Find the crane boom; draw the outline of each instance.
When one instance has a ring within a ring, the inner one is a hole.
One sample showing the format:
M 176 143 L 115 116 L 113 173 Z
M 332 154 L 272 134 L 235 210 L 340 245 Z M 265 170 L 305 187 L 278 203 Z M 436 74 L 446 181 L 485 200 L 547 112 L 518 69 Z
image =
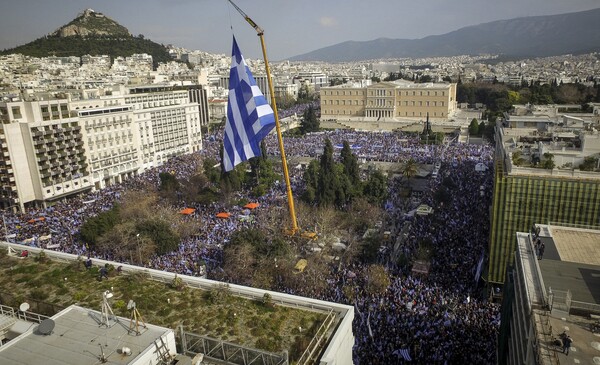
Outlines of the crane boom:
M 286 184 L 286 189 L 292 228 L 288 231 L 294 236 L 299 230 L 296 217 L 295 208 L 288 168 L 284 148 L 278 113 L 273 84 L 268 60 L 267 58 L 266 47 L 264 39 L 264 31 L 246 14 L 231 0 L 228 0 L 232 5 L 256 31 L 260 39 L 265 64 L 265 68 L 271 100 L 271 104 L 274 114 L 275 123 L 281 157 L 282 163 L 282 168 Z

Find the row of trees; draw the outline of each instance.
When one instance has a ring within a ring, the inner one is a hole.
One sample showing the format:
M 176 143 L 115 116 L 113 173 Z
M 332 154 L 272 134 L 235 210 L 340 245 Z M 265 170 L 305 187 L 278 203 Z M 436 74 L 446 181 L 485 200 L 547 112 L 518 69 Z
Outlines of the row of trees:
M 486 105 L 490 112 L 494 115 L 510 110 L 513 104 L 550 104 L 554 103 L 563 104 L 576 104 L 581 105 L 593 102 L 600 102 L 600 85 L 588 86 L 578 83 L 572 83 L 566 84 L 554 82 L 547 84 L 541 84 L 538 82 L 528 84 L 524 83 L 518 87 L 506 85 L 502 83 L 459 83 L 457 89 L 457 101 L 460 103 L 467 103 L 472 104 L 481 103 Z
M 310 205 L 345 207 L 357 198 L 364 197 L 372 204 L 381 204 L 387 195 L 387 181 L 384 175 L 378 170 L 371 171 L 368 180 L 364 183 L 360 178 L 360 172 L 356 155 L 352 153 L 349 143 L 344 140 L 341 152 L 341 163 L 336 163 L 333 158 L 333 146 L 330 140 L 326 139 L 323 152 L 319 160 L 312 160 L 304 174 L 306 188 L 301 198 Z

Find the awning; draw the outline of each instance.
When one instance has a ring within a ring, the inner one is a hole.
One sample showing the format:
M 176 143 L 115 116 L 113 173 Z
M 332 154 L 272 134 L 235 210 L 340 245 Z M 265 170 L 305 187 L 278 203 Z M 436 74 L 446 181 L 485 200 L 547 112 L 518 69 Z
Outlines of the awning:
M 251 202 L 253 203 L 249 203 L 245 205 L 244 204 L 244 208 L 250 209 L 254 209 L 258 207 L 259 207 L 260 204 L 259 203 Z
M 178 213 L 180 214 L 189 215 L 195 212 L 196 209 L 192 208 L 186 208 L 182 210 Z

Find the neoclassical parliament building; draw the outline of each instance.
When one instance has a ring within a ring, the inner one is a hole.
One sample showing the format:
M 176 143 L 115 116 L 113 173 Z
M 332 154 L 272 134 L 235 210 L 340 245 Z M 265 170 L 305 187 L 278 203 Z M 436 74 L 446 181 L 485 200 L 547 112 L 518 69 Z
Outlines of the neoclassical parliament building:
M 387 119 L 403 119 L 412 120 L 425 118 L 429 114 L 430 119 L 439 120 L 446 120 L 453 114 L 457 107 L 456 98 L 456 83 L 415 83 L 403 80 L 397 80 L 389 82 L 382 82 L 366 86 L 349 83 L 331 87 L 322 87 L 320 91 L 321 103 L 321 119 L 345 119 L 360 118 L 380 120 Z

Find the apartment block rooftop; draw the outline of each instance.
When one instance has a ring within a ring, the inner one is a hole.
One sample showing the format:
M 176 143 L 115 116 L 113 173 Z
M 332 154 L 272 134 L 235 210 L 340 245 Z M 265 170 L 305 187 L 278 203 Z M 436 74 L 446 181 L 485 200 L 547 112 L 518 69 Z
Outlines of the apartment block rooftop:
M 552 223 L 551 225 L 537 225 L 539 233 L 517 233 L 517 249 L 515 262 L 514 279 L 515 295 L 513 307 L 511 331 L 512 343 L 508 355 L 530 364 L 597 364 L 600 358 L 600 258 L 600 231 L 595 227 L 571 227 Z M 573 340 L 570 355 L 563 354 L 559 340 L 562 333 L 568 334 Z M 529 323 L 534 336 L 527 335 L 527 327 L 525 323 Z M 538 249 L 542 244 L 545 248 L 543 255 L 539 254 Z
M 585 174 L 592 172 L 600 172 L 600 122 L 591 114 L 560 114 L 556 116 L 540 115 L 513 115 L 505 114 L 502 122 L 497 124 L 496 139 L 497 146 L 502 148 L 499 152 L 509 173 L 532 175 L 553 175 L 578 176 L 584 178 L 600 178 L 599 174 Z
M 52 317 L 30 326 L 27 331 L 0 347 L 0 364 L 23 365 L 62 365 L 67 364 L 92 365 L 102 363 L 118 365 L 159 363 L 161 357 L 157 352 L 164 352 L 165 358 L 176 354 L 174 331 L 170 329 L 145 323 L 138 333 L 130 329 L 130 320 L 122 317 L 115 317 L 105 318 L 103 313 L 78 306 L 72 305 Z

